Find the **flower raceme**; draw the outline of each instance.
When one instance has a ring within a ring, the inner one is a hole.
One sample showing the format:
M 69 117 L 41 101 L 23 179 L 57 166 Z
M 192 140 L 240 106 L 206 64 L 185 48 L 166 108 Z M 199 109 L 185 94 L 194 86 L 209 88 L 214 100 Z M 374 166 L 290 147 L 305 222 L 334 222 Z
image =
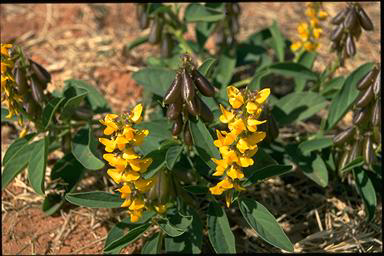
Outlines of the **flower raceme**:
M 257 131 L 257 126 L 266 122 L 266 120 L 258 120 L 262 110 L 262 106 L 266 101 L 270 93 L 270 89 L 264 89 L 260 91 L 252 92 L 247 89 L 241 91 L 235 87 L 229 86 L 227 90 L 228 97 L 231 108 L 230 110 L 225 109 L 224 106 L 220 105 L 221 112 L 220 121 L 228 125 L 229 131 L 222 131 L 216 130 L 217 136 L 217 140 L 214 141 L 214 145 L 219 148 L 222 159 L 211 158 L 217 166 L 213 176 L 220 176 L 224 179 L 209 189 L 212 195 L 217 195 L 226 194 L 226 201 L 228 208 L 232 200 L 232 189 L 239 191 L 245 190 L 240 185 L 240 181 L 244 178 L 244 174 L 241 169 L 255 164 L 252 158 L 256 153 L 258 149 L 257 144 L 261 142 L 265 137 L 266 133 L 261 131 Z
M 106 153 L 102 156 L 109 164 L 112 168 L 108 169 L 107 174 L 118 184 L 122 183 L 124 185 L 118 190 L 121 194 L 121 198 L 126 199 L 120 207 L 128 207 L 130 216 L 132 222 L 137 222 L 140 218 L 144 209 L 148 208 L 144 194 L 149 191 L 154 184 L 153 179 L 145 179 L 141 176 L 148 168 L 152 162 L 152 158 L 144 158 L 135 152 L 134 147 L 140 145 L 149 133 L 147 129 L 140 130 L 133 127 L 133 125 L 140 123 L 142 119 L 142 115 L 143 105 L 137 104 L 130 113 L 121 115 L 111 114 L 107 114 L 104 119 L 99 121 L 105 126 L 104 135 L 110 136 L 110 138 L 99 138 L 99 142 L 104 144 Z

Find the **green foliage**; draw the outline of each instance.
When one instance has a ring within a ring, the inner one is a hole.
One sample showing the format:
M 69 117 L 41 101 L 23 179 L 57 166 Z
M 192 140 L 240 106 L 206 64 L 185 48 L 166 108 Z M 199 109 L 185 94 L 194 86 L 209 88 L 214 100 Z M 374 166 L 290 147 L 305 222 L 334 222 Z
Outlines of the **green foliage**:
M 101 191 L 96 191 L 94 192 L 89 192 L 71 193 L 67 193 L 65 197 L 67 201 L 68 201 L 73 204 L 86 207 L 95 208 L 119 208 L 124 201 L 118 194 L 113 194 Z
M 31 185 L 35 192 L 41 195 L 44 195 L 44 182 L 46 166 L 48 149 L 47 148 L 48 143 L 48 139 L 49 138 L 45 137 L 44 138 L 36 142 L 36 143 L 33 149 L 33 153 L 30 160 L 29 164 L 28 175 L 28 179 Z

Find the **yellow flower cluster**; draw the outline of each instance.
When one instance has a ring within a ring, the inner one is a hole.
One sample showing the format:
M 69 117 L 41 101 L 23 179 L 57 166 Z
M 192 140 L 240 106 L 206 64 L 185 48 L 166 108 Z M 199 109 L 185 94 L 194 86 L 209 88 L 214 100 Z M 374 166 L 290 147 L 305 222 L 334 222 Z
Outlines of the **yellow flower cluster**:
M 104 120 L 99 121 L 107 127 L 103 130 L 105 135 L 111 135 L 110 139 L 106 138 L 99 138 L 99 142 L 103 144 L 107 153 L 102 156 L 114 168 L 108 169 L 107 173 L 117 184 L 121 183 L 124 185 L 117 191 L 121 192 L 121 198 L 126 199 L 120 207 L 128 207 L 130 216 L 132 222 L 137 222 L 140 218 L 144 209 L 146 208 L 144 194 L 152 187 L 154 183 L 153 179 L 145 179 L 141 176 L 148 168 L 152 161 L 151 157 L 143 159 L 139 154 L 135 152 L 134 147 L 142 144 L 144 138 L 149 134 L 149 130 L 145 129 L 141 130 L 133 128 L 133 125 L 141 122 L 143 106 L 139 103 L 130 113 L 119 116 L 115 114 L 107 114 Z
M 14 66 L 14 60 L 10 57 L 9 50 L 14 46 L 11 44 L 0 44 L 1 48 L 1 102 L 8 108 L 9 114 L 5 117 L 9 119 L 16 115 L 18 118 L 19 125 L 23 126 L 23 120 L 20 111 L 21 107 L 22 108 L 21 104 L 23 100 L 22 96 L 17 92 L 15 78 L 11 71 Z
M 258 150 L 257 143 L 261 142 L 265 137 L 266 133 L 261 131 L 257 131 L 257 126 L 266 122 L 266 120 L 260 121 L 258 119 L 262 111 L 262 107 L 270 93 L 270 89 L 264 89 L 260 91 L 252 92 L 248 90 L 242 91 L 230 85 L 227 89 L 228 98 L 232 109 L 228 110 L 220 105 L 221 112 L 220 121 L 228 125 L 229 132 L 216 130 L 218 139 L 214 141 L 214 145 L 219 148 L 222 159 L 211 158 L 217 165 L 216 170 L 213 176 L 221 176 L 224 178 L 213 187 L 209 188 L 212 195 L 221 195 L 224 191 L 226 194 L 226 201 L 228 208 L 232 200 L 232 194 L 229 190 L 233 188 L 239 191 L 244 190 L 239 183 L 244 177 L 244 173 L 242 172 L 242 168 L 251 166 L 255 163 L 252 158 Z
M 322 9 L 321 2 L 313 2 L 307 4 L 306 16 L 309 18 L 309 23 L 308 21 L 300 23 L 297 28 L 301 41 L 294 42 L 291 46 L 291 50 L 295 52 L 303 48 L 308 51 L 312 51 L 316 50 L 319 44 L 315 40 L 319 39 L 323 31 L 320 25 L 320 20 L 324 20 L 328 17 L 328 13 Z

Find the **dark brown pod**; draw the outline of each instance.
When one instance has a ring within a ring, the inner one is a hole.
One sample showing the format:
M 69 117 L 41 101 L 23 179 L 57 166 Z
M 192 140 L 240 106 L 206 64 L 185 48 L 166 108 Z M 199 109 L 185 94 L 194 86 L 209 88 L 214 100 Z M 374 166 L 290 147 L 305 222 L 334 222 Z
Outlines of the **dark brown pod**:
M 154 20 L 150 29 L 148 40 L 148 42 L 152 44 L 156 44 L 156 43 L 160 42 L 162 29 L 163 27 L 163 23 L 160 17 L 156 16 Z
M 369 86 L 369 87 L 365 92 L 361 92 L 360 95 L 356 101 L 356 106 L 360 108 L 363 108 L 369 104 L 374 98 L 373 90 L 373 86 Z
M 196 97 L 190 100 L 185 101 L 187 109 L 190 114 L 194 116 L 196 116 L 200 115 L 200 111 L 199 106 L 197 102 L 198 95 L 197 97 L 196 95 Z
M 338 170 L 341 171 L 346 165 L 350 157 L 350 153 L 351 153 L 350 149 L 348 149 L 344 151 L 341 155 L 338 162 Z
M 348 14 L 349 9 L 344 9 L 340 11 L 337 15 L 332 18 L 330 22 L 331 22 L 331 24 L 337 25 L 341 24 L 344 20 L 345 19 L 347 12 Z
M 336 42 L 338 42 L 341 38 L 343 34 L 344 30 L 344 28 L 343 24 L 341 24 L 337 26 L 331 33 L 330 40 Z
M 32 116 L 36 116 L 37 115 L 39 106 L 38 105 L 33 98 L 32 99 L 29 95 L 26 97 L 24 97 L 24 100 L 23 105 L 25 109 L 25 110 L 28 114 Z
M 166 114 L 169 120 L 174 120 L 180 115 L 181 109 L 181 105 L 182 107 L 181 101 L 176 101 L 178 102 L 171 103 L 168 107 L 167 113 Z
M 93 114 L 92 110 L 89 109 L 85 107 L 78 107 L 78 108 L 74 110 L 73 116 L 74 120 L 90 120 L 92 118 Z
M 352 147 L 350 156 L 348 160 L 348 162 L 350 162 L 354 160 L 359 156 L 361 156 L 362 152 L 362 144 L 360 139 L 357 139 L 354 143 Z
M 199 91 L 205 96 L 209 97 L 213 97 L 215 93 L 215 92 L 214 88 L 206 78 L 196 69 L 195 68 L 192 72 L 192 75 L 194 79 L 195 84 Z
M 358 13 L 358 17 L 361 27 L 363 27 L 364 30 L 368 31 L 372 31 L 374 28 L 373 24 L 371 20 L 364 10 L 363 8 L 359 7 L 358 10 L 357 15 Z
M 369 108 L 363 108 L 363 109 L 355 114 L 352 121 L 353 124 L 358 126 L 359 127 L 365 126 L 369 120 L 370 114 L 371 112 Z
M 357 24 L 356 23 L 357 19 L 357 15 L 355 9 L 351 7 L 347 14 L 343 23 L 345 29 L 350 30 L 356 25 L 359 25 Z
M 21 69 L 19 68 L 15 68 L 15 81 L 17 85 L 18 90 L 22 95 L 26 95 L 24 94 L 28 93 L 28 88 L 26 76 L 25 72 Z
M 373 69 L 365 75 L 360 81 L 357 85 L 357 89 L 361 91 L 363 91 L 367 89 L 370 84 L 372 84 L 373 79 L 377 72 L 377 70 L 375 69 Z
M 182 129 L 183 124 L 181 115 L 179 115 L 179 116 L 174 122 L 172 126 L 172 135 L 175 136 L 179 135 Z
M 31 86 L 33 99 L 39 104 L 41 105 L 42 104 L 44 95 L 43 94 L 43 90 L 41 86 L 39 81 L 33 76 L 31 78 Z
M 158 184 L 157 188 L 158 198 L 158 202 L 162 204 L 167 202 L 169 195 L 170 188 L 169 179 L 165 172 L 166 171 L 161 171 L 158 178 Z
M 47 70 L 37 63 L 32 60 L 30 60 L 30 65 L 33 71 L 37 78 L 42 84 L 46 84 L 50 82 L 51 80 L 51 76 Z
M 185 127 L 184 130 L 184 142 L 186 145 L 191 146 L 193 143 L 192 136 L 189 129 L 189 123 L 187 122 Z
M 178 73 L 177 73 L 175 78 L 165 94 L 164 99 L 164 104 L 167 104 L 175 102 L 180 99 L 181 99 L 181 87 L 182 89 L 181 80 L 181 75 Z
M 185 102 L 192 100 L 195 96 L 195 85 L 192 79 L 185 68 L 182 71 L 181 75 L 182 79 L 182 96 Z
M 333 141 L 334 145 L 339 146 L 350 140 L 353 136 L 355 132 L 355 128 L 354 127 L 350 127 L 333 137 Z
M 197 96 L 195 98 L 197 102 L 200 115 L 200 116 L 204 122 L 212 122 L 214 118 L 213 114 L 207 105 Z
M 373 85 L 373 92 L 375 96 L 375 97 L 379 97 L 381 89 L 381 70 L 380 70 L 376 77 L 376 78 Z
M 171 55 L 173 47 L 173 41 L 171 35 L 168 33 L 167 33 L 163 36 L 161 46 L 161 56 L 165 58 L 167 58 L 171 57 Z
M 351 34 L 350 33 L 347 37 L 346 42 L 346 52 L 349 57 L 351 57 L 355 55 L 356 53 L 356 48 L 353 38 Z
M 148 28 L 149 24 L 149 16 L 144 10 L 143 14 L 142 12 L 139 18 L 139 25 L 140 29 L 144 30 L 144 29 Z
M 370 134 L 366 134 L 364 138 L 362 151 L 364 160 L 367 165 L 370 166 L 373 162 L 375 157 L 372 142 L 371 136 Z
M 371 121 L 373 126 L 376 127 L 381 127 L 381 104 L 380 100 L 376 100 L 376 101 L 373 108 L 372 117 Z
M 355 26 L 351 29 L 350 33 L 356 38 L 357 41 L 359 39 L 362 32 L 362 30 L 360 26 L 358 25 L 356 26 Z

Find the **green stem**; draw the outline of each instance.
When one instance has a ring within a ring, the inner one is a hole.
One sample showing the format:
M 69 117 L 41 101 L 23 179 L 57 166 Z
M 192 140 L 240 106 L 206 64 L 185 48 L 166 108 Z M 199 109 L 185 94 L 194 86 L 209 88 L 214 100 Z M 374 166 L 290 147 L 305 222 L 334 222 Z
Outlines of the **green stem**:
M 231 86 L 238 87 L 248 84 L 252 81 L 252 77 L 242 80 L 239 81 L 232 84 Z

